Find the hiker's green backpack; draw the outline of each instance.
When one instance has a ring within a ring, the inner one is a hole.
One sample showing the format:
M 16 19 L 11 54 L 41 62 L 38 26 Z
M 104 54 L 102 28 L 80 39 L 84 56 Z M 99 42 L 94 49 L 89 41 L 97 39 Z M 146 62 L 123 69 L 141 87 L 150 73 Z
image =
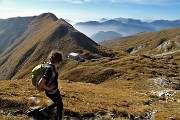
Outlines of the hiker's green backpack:
M 44 91 L 44 89 L 40 87 L 39 86 L 38 84 L 40 80 L 43 76 L 43 70 L 46 66 L 49 67 L 47 66 L 51 67 L 52 71 L 52 75 L 51 79 L 50 79 L 48 84 L 46 85 L 48 85 L 53 81 L 55 76 L 55 72 L 52 66 L 50 64 L 52 63 L 46 62 L 48 63 L 43 63 L 38 65 L 33 68 L 32 73 L 32 84 L 36 87 L 34 88 L 40 91 Z
M 38 86 L 40 85 L 38 85 L 38 84 L 43 74 L 43 70 L 45 66 L 45 63 L 41 63 L 43 64 L 40 64 L 33 68 L 32 73 L 32 83 L 35 87 L 37 90 L 42 91 L 44 90 Z

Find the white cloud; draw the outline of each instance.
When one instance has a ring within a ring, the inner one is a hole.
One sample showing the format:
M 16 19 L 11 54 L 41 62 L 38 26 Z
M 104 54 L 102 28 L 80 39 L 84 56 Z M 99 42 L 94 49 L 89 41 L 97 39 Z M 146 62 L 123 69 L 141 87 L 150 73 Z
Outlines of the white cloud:
M 83 1 L 81 0 L 65 0 L 66 2 L 78 4 L 81 3 L 83 3 Z
M 76 4 L 85 3 L 95 3 L 99 1 L 104 1 L 102 0 L 36 0 L 34 1 L 39 1 L 52 2 L 62 2 L 62 1 Z M 105 1 L 106 1 L 107 0 L 105 0 Z
M 50 2 L 60 2 L 64 0 L 33 0 L 35 1 L 39 1 Z
M 180 4 L 180 1 L 178 0 L 33 0 L 35 1 L 39 1 L 54 2 L 64 2 L 62 1 L 74 4 L 90 3 L 106 2 L 119 3 L 128 3 L 143 4 L 150 4 L 161 5 L 176 4 Z
M 99 0 L 63 0 L 70 3 L 80 4 L 81 3 L 95 3 Z
M 175 4 L 179 4 L 179 1 L 177 0 L 109 0 L 112 2 L 116 3 L 117 2 L 121 3 L 126 2 L 130 3 L 143 4 L 150 4 L 163 5 L 170 4 L 168 3 Z

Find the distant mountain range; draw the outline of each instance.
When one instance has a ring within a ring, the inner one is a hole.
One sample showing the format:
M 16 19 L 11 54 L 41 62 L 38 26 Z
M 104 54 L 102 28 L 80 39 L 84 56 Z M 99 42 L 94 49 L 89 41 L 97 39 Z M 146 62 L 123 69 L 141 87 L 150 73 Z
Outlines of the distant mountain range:
M 105 31 L 103 32 L 109 31 L 113 31 L 118 33 L 124 36 L 127 36 L 140 33 L 150 32 L 154 32 L 169 28 L 178 27 L 180 27 L 180 19 L 178 20 L 168 21 L 170 20 L 157 20 L 150 22 L 142 22 L 141 20 L 131 19 L 122 18 L 106 19 L 104 18 L 99 21 L 95 21 L 81 22 L 75 24 L 74 27 L 78 30 L 90 37 L 91 36 L 94 34 L 98 33 L 100 31 Z
M 116 32 L 112 31 L 108 31 L 104 32 L 105 31 L 99 31 L 98 33 L 94 34 L 91 36 L 89 37 L 93 39 L 91 40 L 93 40 L 99 43 L 105 41 L 110 40 L 115 38 L 119 38 L 123 36 L 122 35 Z

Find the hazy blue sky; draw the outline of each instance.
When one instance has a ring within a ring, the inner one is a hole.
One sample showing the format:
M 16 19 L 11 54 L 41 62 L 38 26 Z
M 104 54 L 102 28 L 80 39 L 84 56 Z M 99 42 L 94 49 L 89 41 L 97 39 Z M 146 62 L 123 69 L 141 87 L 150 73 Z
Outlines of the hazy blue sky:
M 53 13 L 59 18 L 69 19 L 73 21 L 100 20 L 98 19 L 105 18 L 116 18 L 121 17 L 128 18 L 132 18 L 144 20 L 149 20 L 162 19 L 171 20 L 180 19 L 180 0 L 0 0 L 0 18 L 7 18 L 21 16 L 29 16 L 38 15 L 47 12 L 51 12 Z

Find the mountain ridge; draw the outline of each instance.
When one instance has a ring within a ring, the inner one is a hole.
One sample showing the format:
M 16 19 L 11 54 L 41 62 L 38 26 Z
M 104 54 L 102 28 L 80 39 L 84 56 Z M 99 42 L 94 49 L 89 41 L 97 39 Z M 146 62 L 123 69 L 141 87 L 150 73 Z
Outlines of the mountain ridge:
M 107 31 L 114 31 L 123 35 L 123 36 L 127 36 L 143 32 L 154 32 L 169 28 L 178 27 L 180 27 L 180 20 L 155 20 L 151 22 L 145 22 L 138 19 L 124 18 L 115 18 L 113 19 L 103 19 L 99 21 L 93 21 L 81 22 L 74 24 L 74 27 L 88 36 L 91 36 L 92 34 L 96 34 L 97 32 L 106 30 Z
M 81 54 L 85 58 L 89 59 L 95 57 L 97 57 L 103 55 L 109 55 L 109 53 L 105 53 L 107 52 L 101 50 L 102 48 L 101 46 L 83 34 L 76 30 L 73 26 L 68 23 L 63 19 L 57 19 L 54 15 L 49 13 L 45 13 L 35 17 L 30 18 L 28 18 L 33 20 L 27 25 L 26 24 L 27 29 L 24 30 L 23 33 L 14 40 L 11 45 L 7 46 L 7 48 L 3 50 L 2 54 L 0 54 L 0 69 L 2 72 L 2 76 L 1 74 L 0 79 L 7 79 L 14 78 L 12 79 L 21 78 L 28 76 L 29 71 L 37 64 L 46 60 L 48 54 L 54 49 L 62 51 L 65 58 L 70 52 L 76 52 Z M 0 35 L 0 41 L 4 40 L 1 37 L 3 33 L 1 34 Z M 88 54 L 92 54 L 89 57 Z

